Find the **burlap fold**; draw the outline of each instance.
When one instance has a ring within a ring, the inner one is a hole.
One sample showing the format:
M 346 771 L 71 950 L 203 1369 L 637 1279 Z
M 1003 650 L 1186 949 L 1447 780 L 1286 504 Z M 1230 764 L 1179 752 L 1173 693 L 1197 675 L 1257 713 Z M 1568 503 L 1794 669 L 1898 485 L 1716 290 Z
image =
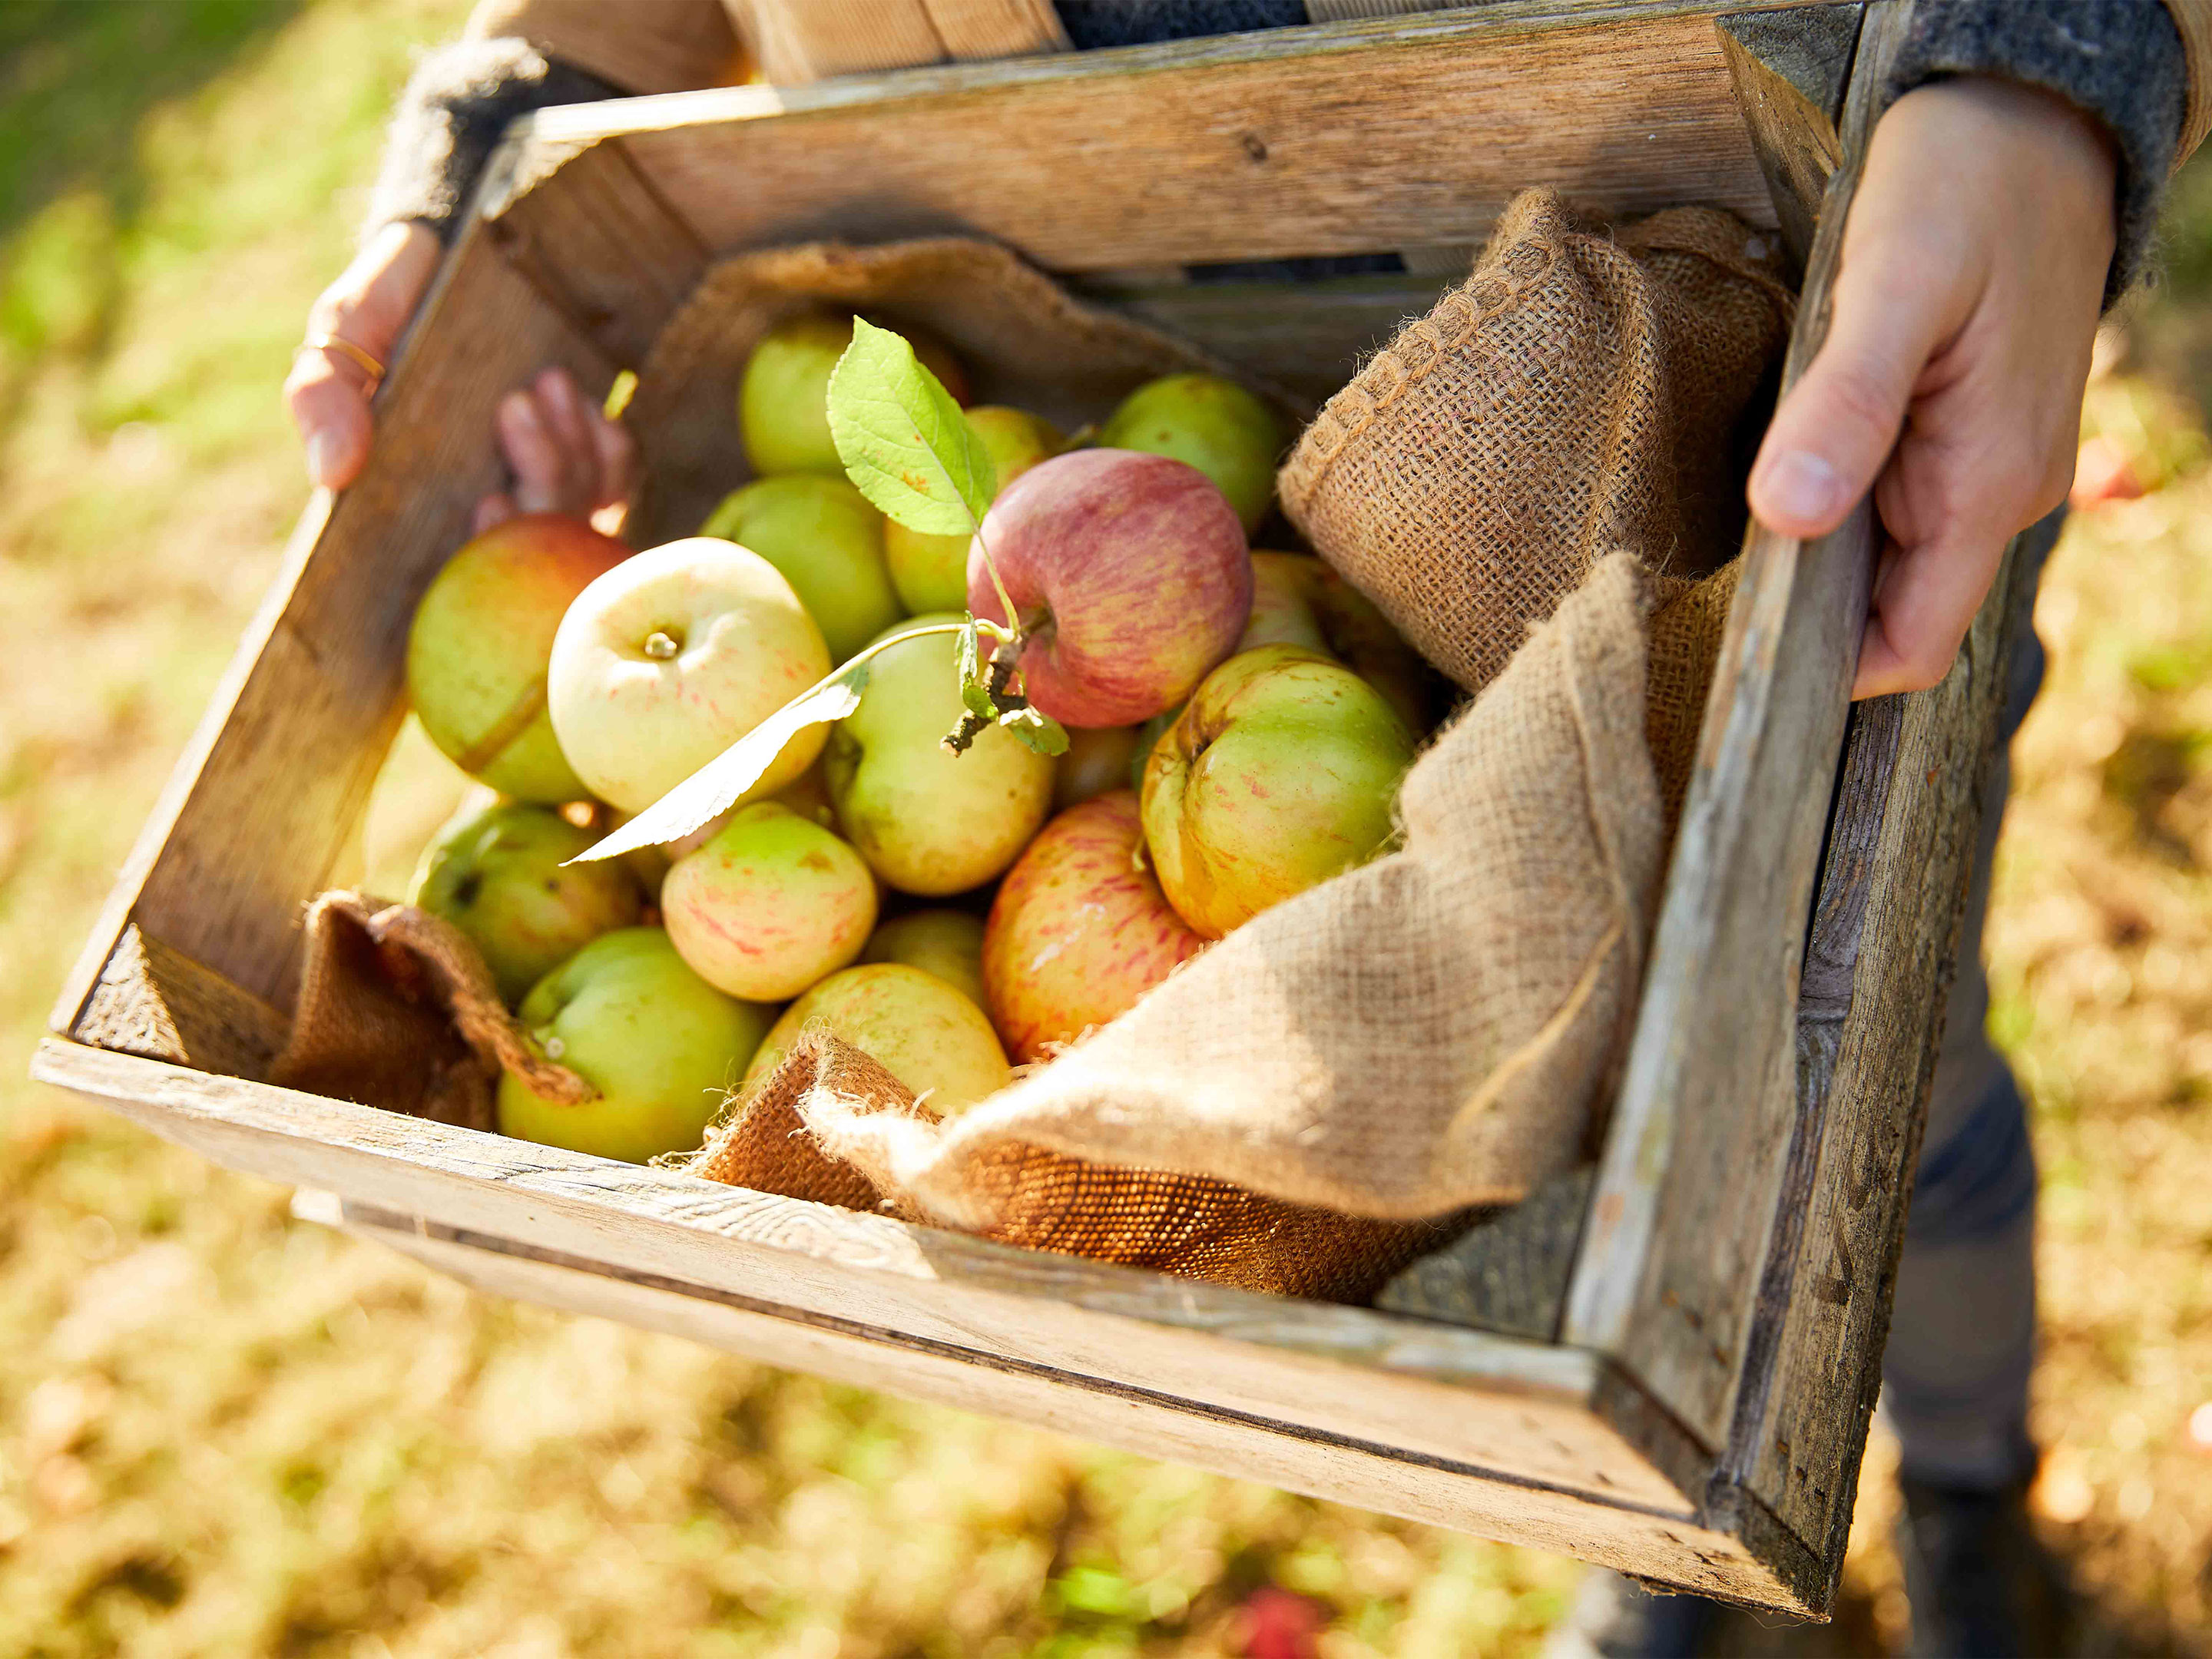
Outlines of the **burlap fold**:
M 412 907 L 341 890 L 325 893 L 310 906 L 306 920 L 301 988 L 290 1038 L 270 1067 L 270 1083 L 477 1129 L 493 1128 L 495 1091 L 502 1065 L 516 1071 L 547 1098 L 572 1103 L 594 1098 L 594 1091 L 579 1075 L 538 1055 L 501 1000 L 489 969 L 473 944 L 453 925 Z
M 1630 550 L 1652 571 L 1686 582 L 1716 568 L 1735 551 L 1741 529 L 1745 422 L 1787 337 L 1794 302 L 1780 276 L 1777 240 L 1714 209 L 1671 209 L 1609 238 L 1577 218 L 1551 191 L 1530 191 L 1513 203 L 1472 275 L 1374 356 L 1309 427 L 1279 475 L 1284 508 L 1317 550 L 1383 610 L 1417 649 L 1470 691 L 1488 684 L 1520 646 L 1527 623 L 1547 615 L 1614 549 Z
M 694 534 L 718 501 L 748 478 L 736 422 L 736 394 L 745 362 L 767 331 L 792 316 L 822 306 L 855 310 L 889 327 L 922 325 L 953 348 L 969 374 L 973 402 L 1015 404 L 1073 429 L 1104 417 L 1131 390 L 1159 375 L 1194 370 L 1232 373 L 1207 354 L 1133 319 L 1082 304 L 1006 247 L 975 239 L 933 238 L 866 246 L 823 242 L 743 253 L 714 265 L 654 340 L 624 419 L 638 440 L 644 476 L 629 523 L 629 538 L 640 547 Z M 1255 386 L 1296 420 L 1311 410 L 1262 383 Z

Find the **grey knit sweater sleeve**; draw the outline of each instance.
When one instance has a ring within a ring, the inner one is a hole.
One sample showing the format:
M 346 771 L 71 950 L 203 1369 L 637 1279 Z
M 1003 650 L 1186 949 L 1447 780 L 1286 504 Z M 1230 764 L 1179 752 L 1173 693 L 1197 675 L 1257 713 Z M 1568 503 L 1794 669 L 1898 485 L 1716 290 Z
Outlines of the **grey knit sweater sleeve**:
M 2107 287 L 2107 303 L 2126 290 L 2142 269 L 2181 133 L 2190 87 L 2181 39 L 2163 0 L 1920 0 L 1911 32 L 1893 68 L 1887 93 L 1891 100 L 1929 82 L 1963 75 L 1992 75 L 2045 88 L 2097 118 L 2110 131 L 2118 156 L 2116 204 L 2117 252 Z

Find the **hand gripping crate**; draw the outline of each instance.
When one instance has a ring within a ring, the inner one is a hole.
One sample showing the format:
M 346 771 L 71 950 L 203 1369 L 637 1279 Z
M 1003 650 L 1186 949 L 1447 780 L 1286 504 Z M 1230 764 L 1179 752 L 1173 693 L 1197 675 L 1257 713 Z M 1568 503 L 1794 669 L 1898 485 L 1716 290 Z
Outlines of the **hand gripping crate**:
M 33 1070 L 227 1165 L 331 1193 L 342 1223 L 496 1292 L 599 1314 L 908 1395 L 1000 1414 L 1352 1504 L 1575 1554 L 1716 1596 L 1819 1615 L 1833 1597 L 1875 1385 L 1903 1215 L 2026 562 L 2017 548 L 1952 674 L 1933 691 L 1849 708 L 1845 697 L 1874 557 L 1868 510 L 1818 544 L 1751 535 L 1621 1091 L 1594 1182 L 1517 1212 L 1514 1285 L 1454 1321 L 1236 1293 L 572 1154 L 266 1085 L 297 969 L 301 909 L 339 861 L 400 716 L 402 647 L 414 602 L 496 477 L 490 415 L 500 394 L 547 362 L 602 387 L 641 355 L 710 259 L 750 246 L 963 231 L 999 239 L 1097 297 L 1177 329 L 1227 358 L 1325 395 L 1399 316 L 1421 309 L 1516 189 L 1541 182 L 1623 216 L 1702 200 L 1775 228 L 1806 265 L 1791 374 L 1818 343 L 1869 97 L 1907 8 L 1893 0 L 1737 15 L 1714 3 L 1496 0 L 1484 8 L 1114 52 L 924 69 L 781 90 L 750 87 L 547 111 L 509 140 L 380 400 L 376 454 L 357 485 L 308 508 L 276 586 L 105 911 Z M 1407 276 L 1271 287 L 1169 280 L 1189 264 L 1401 250 Z

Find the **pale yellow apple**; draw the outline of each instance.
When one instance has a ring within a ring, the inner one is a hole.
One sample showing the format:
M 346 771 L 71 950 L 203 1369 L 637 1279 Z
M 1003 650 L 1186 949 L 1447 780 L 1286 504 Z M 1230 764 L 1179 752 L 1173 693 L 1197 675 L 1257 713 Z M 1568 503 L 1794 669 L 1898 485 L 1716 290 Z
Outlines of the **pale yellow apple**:
M 1006 1086 L 1012 1072 L 997 1036 L 976 1001 L 936 975 L 901 962 L 851 967 L 824 980 L 789 1007 L 765 1037 L 745 1077 L 748 1085 L 773 1072 L 804 1028 L 821 1028 L 872 1056 L 942 1117 L 953 1117 Z
M 959 910 L 935 908 L 913 912 L 880 923 L 860 956 L 862 963 L 899 962 L 933 973 L 971 997 L 981 1006 L 986 1006 L 981 963 L 985 924 L 978 917 Z
M 828 673 L 830 663 L 823 636 L 785 577 L 758 554 L 716 538 L 694 538 L 640 553 L 592 582 L 571 605 L 555 636 L 548 675 L 548 707 L 562 751 L 593 793 L 626 812 L 642 811 Z M 747 797 L 763 798 L 799 778 L 821 752 L 824 728 L 811 725 L 794 735 Z
M 702 978 L 726 994 L 750 1001 L 775 1002 L 790 999 L 855 959 L 867 940 L 878 909 L 874 877 L 860 856 L 836 836 L 775 800 L 738 808 L 713 839 L 675 862 L 660 890 L 663 923 L 679 954 Z

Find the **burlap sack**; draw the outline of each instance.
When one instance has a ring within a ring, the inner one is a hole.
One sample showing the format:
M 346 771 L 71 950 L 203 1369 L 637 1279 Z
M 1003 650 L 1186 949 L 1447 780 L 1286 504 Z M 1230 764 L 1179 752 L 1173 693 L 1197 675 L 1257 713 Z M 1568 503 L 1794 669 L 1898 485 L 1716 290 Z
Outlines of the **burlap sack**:
M 1608 238 L 1576 219 L 1551 191 L 1530 191 L 1514 202 L 1469 279 L 1402 331 L 1327 404 L 1293 451 L 1279 480 L 1285 510 L 1320 553 L 1379 605 L 1419 651 L 1470 691 L 1488 684 L 1520 646 L 1527 623 L 1548 614 L 1613 549 L 1632 550 L 1653 571 L 1686 581 L 1713 569 L 1735 550 L 1743 522 L 1744 420 L 1787 338 L 1794 302 L 1780 275 L 1777 240 L 1713 209 L 1672 209 Z
M 503 1064 L 522 1074 L 539 1094 L 567 1103 L 590 1100 L 595 1092 L 579 1075 L 537 1054 L 499 997 L 489 971 L 474 945 L 450 924 L 420 910 L 343 890 L 319 896 L 307 914 L 301 988 L 292 1032 L 270 1069 L 271 1084 L 473 1128 L 493 1128 L 495 1091 Z
M 743 366 L 763 333 L 787 318 L 821 305 L 860 311 L 884 326 L 923 325 L 952 347 L 969 373 L 973 402 L 1012 404 L 1046 416 L 1071 431 L 1104 417 L 1127 392 L 1156 376 L 1191 370 L 1231 373 L 1208 355 L 1134 321 L 1083 305 L 1005 247 L 974 239 L 938 238 L 870 246 L 818 243 L 741 254 L 714 266 L 654 340 L 624 419 L 637 439 L 645 471 L 625 535 L 641 548 L 694 533 L 724 495 L 748 480 L 734 410 Z M 1272 398 L 1295 421 L 1311 411 L 1240 370 L 1236 377 Z
M 739 1104 L 735 1131 L 757 1149 L 786 1142 L 794 1117 L 828 1157 L 857 1170 L 892 1211 L 986 1236 L 1259 1287 L 1354 1296 L 1449 1231 L 1448 1220 L 1425 1240 L 1399 1225 L 1509 1201 L 1589 1154 L 1595 1112 L 1626 1041 L 1659 877 L 1660 789 L 1643 732 L 1650 579 L 1626 554 L 1607 560 L 1414 766 L 1402 790 L 1403 849 L 1267 911 L 1187 964 L 1120 1018 L 950 1125 L 886 1109 L 882 1091 L 841 1087 L 836 1072 L 778 1079 L 776 1091 Z M 758 1158 L 714 1164 L 738 1180 L 774 1180 Z
M 1015 1142 L 989 1148 L 970 1181 L 998 1199 L 992 1212 L 965 1214 L 951 1224 L 998 1242 L 1197 1278 L 1248 1291 L 1350 1301 L 1364 1300 L 1402 1265 L 1449 1241 L 1458 1229 L 1455 1220 L 1396 1222 L 1350 1217 L 1265 1196 L 1206 1176 L 1102 1165 Z M 915 1095 L 869 1056 L 824 1032 L 804 1034 L 776 1071 L 738 1100 L 688 1170 L 707 1178 L 855 1209 L 880 1209 L 917 1222 L 952 1220 L 920 1202 L 876 1163 L 831 1155 L 854 1151 L 839 1136 L 864 1120 L 880 1133 L 936 1134 L 935 1120 L 916 1105 Z

